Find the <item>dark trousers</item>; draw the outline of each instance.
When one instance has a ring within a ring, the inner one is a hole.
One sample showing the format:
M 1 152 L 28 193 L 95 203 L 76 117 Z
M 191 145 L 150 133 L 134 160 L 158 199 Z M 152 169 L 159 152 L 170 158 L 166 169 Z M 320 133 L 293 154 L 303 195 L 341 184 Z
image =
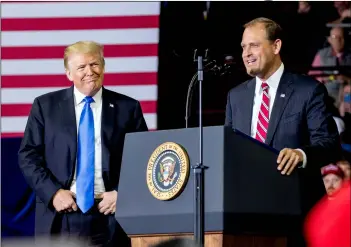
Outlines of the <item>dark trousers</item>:
M 129 239 L 115 219 L 114 215 L 105 215 L 99 212 L 97 207 L 99 200 L 95 204 L 90 210 L 84 214 L 79 210 L 70 212 L 62 213 L 61 218 L 61 226 L 57 236 L 61 242 L 72 242 L 82 244 L 81 246 L 101 246 L 105 247 L 112 246 L 116 246 L 127 247 L 131 245 Z

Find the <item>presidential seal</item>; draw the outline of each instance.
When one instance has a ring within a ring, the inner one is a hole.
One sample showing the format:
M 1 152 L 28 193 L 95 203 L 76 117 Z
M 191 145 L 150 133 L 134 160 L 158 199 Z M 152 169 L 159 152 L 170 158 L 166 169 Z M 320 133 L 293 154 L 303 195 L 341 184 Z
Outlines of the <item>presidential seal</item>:
M 189 172 L 190 168 L 188 156 L 184 148 L 177 144 L 173 142 L 166 142 L 157 147 L 152 154 L 149 160 L 147 167 L 146 177 L 147 183 L 149 190 L 154 197 L 160 200 L 170 200 L 175 198 L 181 193 L 185 186 L 187 182 L 189 176 Z

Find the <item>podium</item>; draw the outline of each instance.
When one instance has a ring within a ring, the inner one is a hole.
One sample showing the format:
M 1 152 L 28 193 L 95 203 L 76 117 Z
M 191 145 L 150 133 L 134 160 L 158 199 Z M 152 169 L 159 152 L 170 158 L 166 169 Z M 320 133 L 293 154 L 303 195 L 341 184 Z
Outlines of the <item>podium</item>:
M 204 176 L 205 193 L 204 197 L 205 223 L 205 246 L 217 247 L 221 246 L 232 247 L 258 246 L 263 247 L 285 247 L 287 242 L 287 235 L 296 229 L 301 212 L 298 175 L 296 171 L 289 176 L 281 175 L 276 162 L 279 152 L 238 131 L 225 126 L 216 126 L 203 128 L 203 165 L 207 167 Z M 198 128 L 190 128 L 147 132 L 130 133 L 126 135 L 119 182 L 117 206 L 115 217 L 125 232 L 131 239 L 132 247 L 147 247 L 167 239 L 181 237 L 193 237 L 193 225 L 194 192 L 193 183 L 194 175 L 191 167 L 185 167 L 188 160 L 190 165 L 197 164 L 199 153 Z M 177 181 L 182 181 L 181 187 L 174 187 L 172 191 L 167 191 L 167 187 L 176 186 Z M 173 171 L 173 184 L 164 182 Z M 173 169 L 168 169 L 173 161 L 178 159 Z M 185 153 L 187 157 L 181 156 Z

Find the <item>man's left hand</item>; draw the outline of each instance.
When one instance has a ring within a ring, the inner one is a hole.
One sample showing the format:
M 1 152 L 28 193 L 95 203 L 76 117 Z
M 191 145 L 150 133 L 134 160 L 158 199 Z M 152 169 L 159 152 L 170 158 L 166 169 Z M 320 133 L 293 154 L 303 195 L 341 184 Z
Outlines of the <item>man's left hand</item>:
M 290 175 L 297 165 L 301 162 L 303 162 L 303 154 L 298 150 L 287 148 L 285 148 L 280 151 L 277 161 L 278 165 L 278 170 L 282 171 L 281 174 L 285 174 Z
M 100 212 L 106 215 L 115 213 L 116 207 L 117 195 L 117 191 L 113 190 L 114 191 L 106 192 L 102 193 L 102 201 L 98 204 L 98 208 Z

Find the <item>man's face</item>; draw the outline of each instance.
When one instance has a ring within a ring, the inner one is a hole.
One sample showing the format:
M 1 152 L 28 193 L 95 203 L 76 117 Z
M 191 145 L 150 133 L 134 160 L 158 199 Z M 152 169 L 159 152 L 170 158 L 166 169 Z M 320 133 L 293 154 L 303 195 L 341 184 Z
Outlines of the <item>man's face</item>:
M 76 88 L 83 94 L 89 96 L 93 96 L 102 86 L 103 79 L 104 75 L 104 67 L 101 58 L 99 54 L 91 54 L 75 53 L 70 56 L 68 62 L 68 69 L 66 70 L 66 74 L 69 80 L 73 82 Z
M 330 36 L 328 37 L 328 41 L 335 52 L 342 52 L 344 48 L 345 42 L 344 38 L 343 29 L 341 28 L 332 28 L 330 32 Z
M 341 188 L 343 180 L 342 179 L 342 178 L 334 174 L 329 174 L 325 176 L 324 175 L 323 180 L 324 184 L 328 195 L 329 196 L 333 194 L 334 194 L 334 192 Z
M 281 42 L 280 40 L 275 41 L 277 42 L 272 42 L 267 39 L 266 31 L 263 24 L 256 24 L 246 28 L 244 31 L 241 44 L 242 48 L 242 57 L 248 74 L 252 76 L 257 76 L 261 78 L 264 78 L 271 68 L 274 62 L 275 57 L 279 54 Z

